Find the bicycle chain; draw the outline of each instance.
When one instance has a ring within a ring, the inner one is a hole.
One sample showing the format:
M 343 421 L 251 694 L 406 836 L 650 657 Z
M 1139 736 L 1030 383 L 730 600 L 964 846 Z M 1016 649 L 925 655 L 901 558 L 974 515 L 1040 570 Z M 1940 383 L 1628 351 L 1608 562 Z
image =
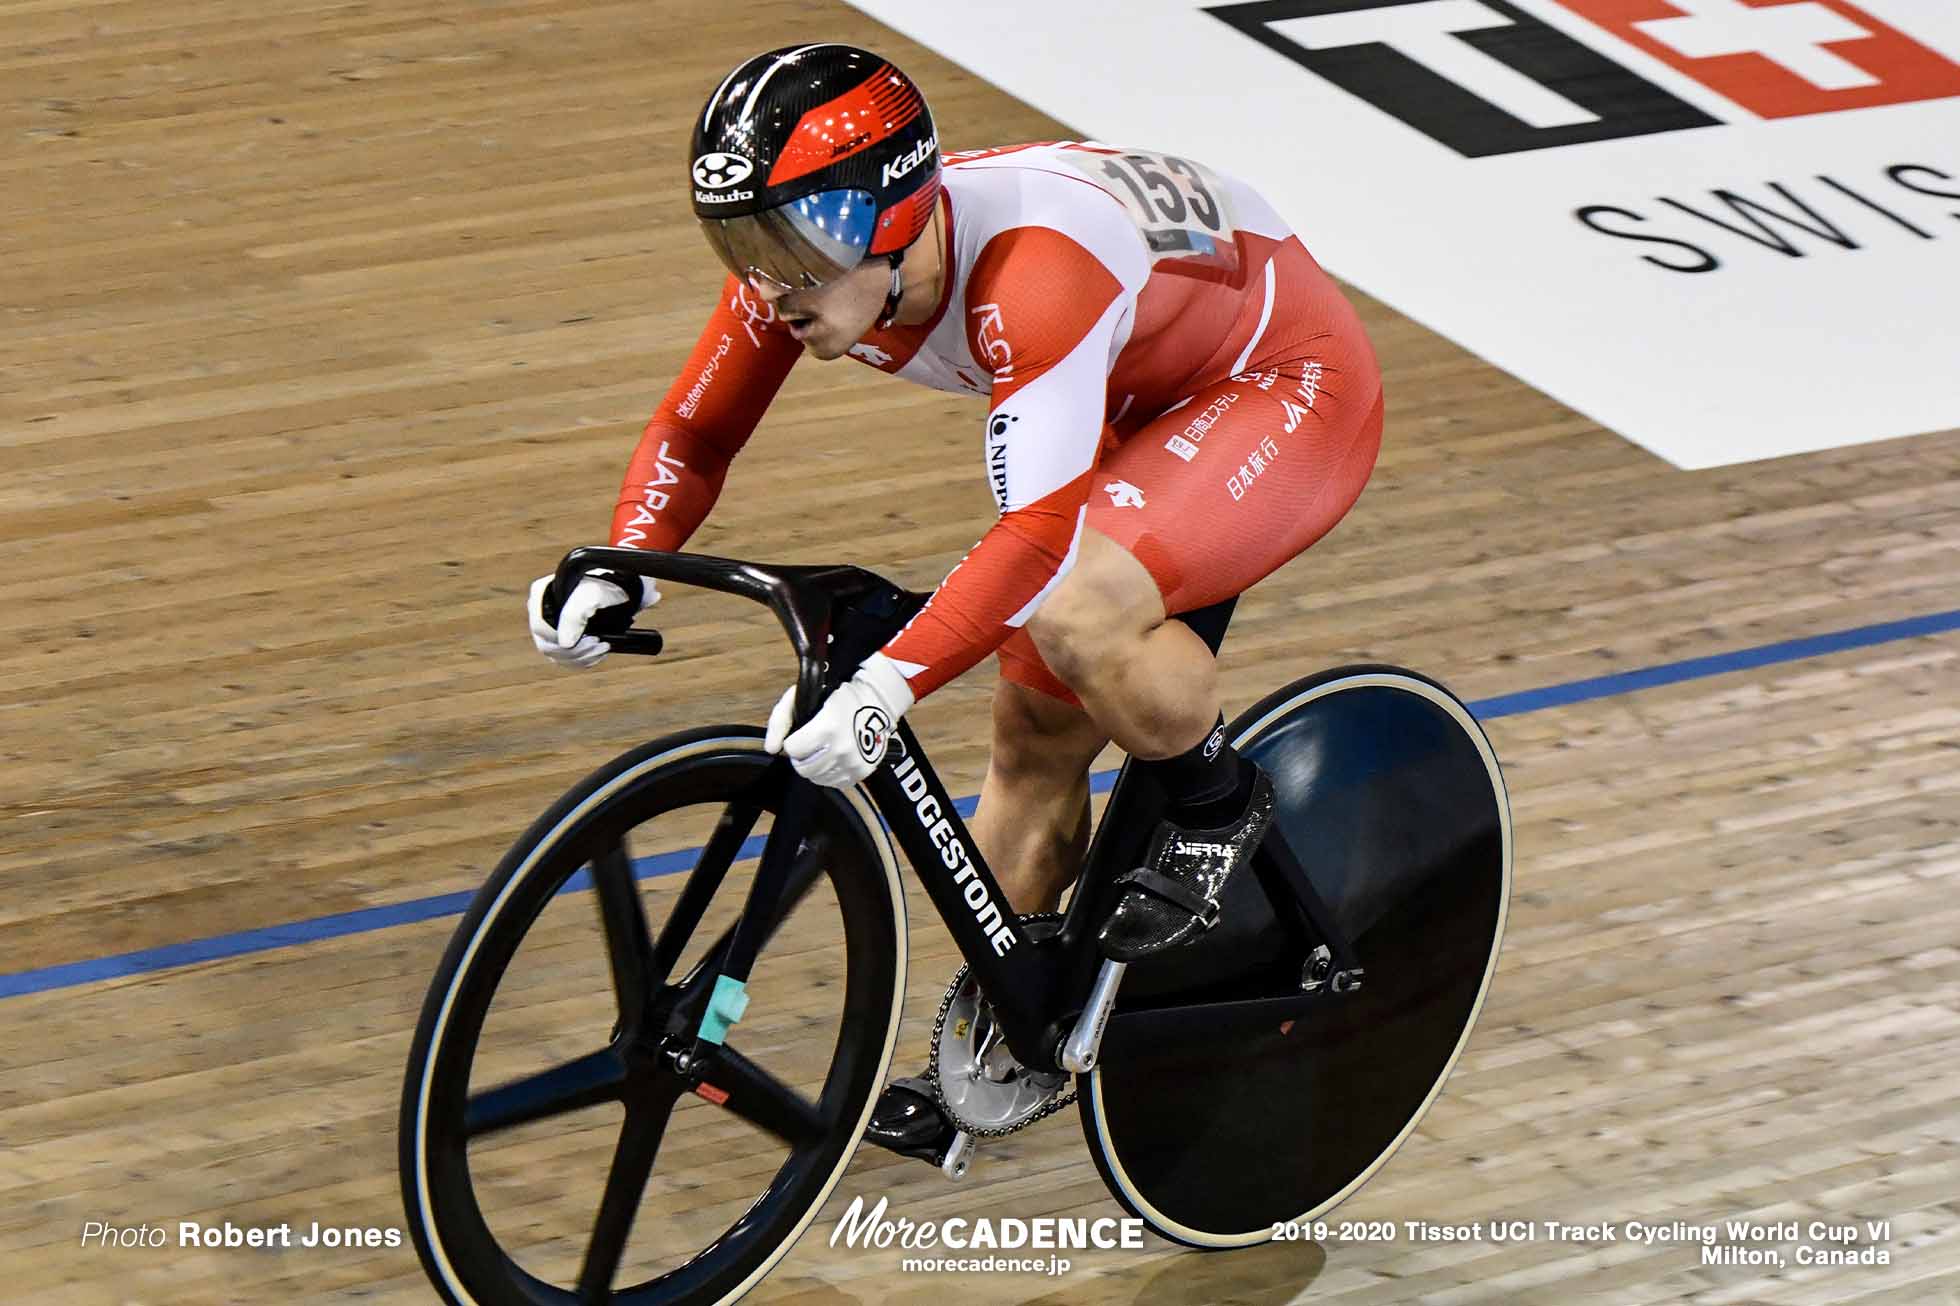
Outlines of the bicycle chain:
M 942 1034 L 951 1005 L 970 969 L 970 964 L 963 964 L 949 983 L 942 998 L 932 1031 L 926 1078 L 930 1083 L 934 1098 L 941 1110 L 957 1127 L 975 1138 L 998 1138 L 1021 1131 L 1076 1101 L 1078 1093 L 1074 1086 L 1058 1094 L 1023 1120 L 1011 1126 L 1001 1127 L 972 1126 L 962 1121 L 946 1099 L 939 1080 L 940 1047 Z M 1063 914 L 1058 911 L 1017 915 L 1017 923 L 1024 925 L 1063 921 Z

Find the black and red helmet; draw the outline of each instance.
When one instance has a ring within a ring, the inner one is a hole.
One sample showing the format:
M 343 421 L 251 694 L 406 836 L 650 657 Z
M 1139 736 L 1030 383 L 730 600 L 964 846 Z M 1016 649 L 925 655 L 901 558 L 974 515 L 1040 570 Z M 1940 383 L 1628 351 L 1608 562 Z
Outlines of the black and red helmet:
M 911 80 L 877 55 L 849 45 L 820 43 L 789 46 L 747 60 L 728 75 L 708 100 L 693 133 L 690 167 L 694 211 L 722 263 L 744 280 L 760 277 L 787 287 L 815 286 L 844 273 L 868 257 L 897 255 L 927 227 L 940 190 L 940 163 L 936 132 L 922 94 Z

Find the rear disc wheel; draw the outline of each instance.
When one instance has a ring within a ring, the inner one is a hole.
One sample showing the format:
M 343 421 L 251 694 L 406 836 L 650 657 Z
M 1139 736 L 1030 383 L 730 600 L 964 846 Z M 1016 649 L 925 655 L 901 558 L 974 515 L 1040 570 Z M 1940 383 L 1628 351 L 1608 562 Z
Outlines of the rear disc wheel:
M 1511 884 L 1511 834 L 1507 796 L 1494 752 L 1469 710 L 1440 684 L 1396 667 L 1352 667 L 1302 679 L 1260 702 L 1232 723 L 1227 737 L 1274 778 L 1276 822 L 1366 974 L 1357 991 L 1323 994 L 1292 1016 L 1250 1032 L 1212 1033 L 1200 1021 L 1185 1035 L 1106 1059 L 1079 1082 L 1083 1131 L 1096 1165 L 1120 1203 L 1169 1239 L 1205 1248 L 1266 1242 L 1275 1224 L 1316 1219 L 1349 1195 L 1388 1160 L 1429 1109 L 1466 1043 L 1494 972 Z M 1181 1000 L 1220 1002 L 1297 997 L 1317 946 L 1279 876 L 1257 863 L 1227 883 L 1218 929 L 1199 941 L 1130 967 L 1116 1013 L 1178 1006 Z

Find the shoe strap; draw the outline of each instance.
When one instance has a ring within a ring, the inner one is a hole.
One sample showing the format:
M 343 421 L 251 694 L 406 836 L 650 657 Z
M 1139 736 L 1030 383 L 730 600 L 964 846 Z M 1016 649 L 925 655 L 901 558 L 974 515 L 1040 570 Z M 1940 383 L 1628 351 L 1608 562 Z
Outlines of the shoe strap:
M 1217 918 L 1220 908 L 1217 902 L 1198 893 L 1178 882 L 1146 868 L 1139 867 L 1117 877 L 1115 884 L 1133 886 L 1182 908 L 1198 919 L 1208 930 Z

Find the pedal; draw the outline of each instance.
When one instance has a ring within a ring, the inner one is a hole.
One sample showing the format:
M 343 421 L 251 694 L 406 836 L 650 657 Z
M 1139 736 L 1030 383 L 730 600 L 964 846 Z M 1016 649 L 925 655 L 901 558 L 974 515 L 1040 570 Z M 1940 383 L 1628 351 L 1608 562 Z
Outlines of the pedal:
M 966 1177 L 974 1154 L 976 1141 L 973 1135 L 964 1131 L 958 1131 L 940 1163 L 940 1169 L 948 1180 L 959 1181 Z
M 1119 986 L 1128 963 L 1105 960 L 1100 969 L 1088 1003 L 1062 1047 L 1059 1060 L 1064 1069 L 1077 1073 L 1087 1073 L 1096 1066 L 1100 1043 L 1115 1002 Z
M 883 1090 L 866 1129 L 865 1140 L 900 1155 L 939 1164 L 952 1145 L 958 1132 L 937 1104 L 930 1078 L 908 1077 L 895 1080 Z

